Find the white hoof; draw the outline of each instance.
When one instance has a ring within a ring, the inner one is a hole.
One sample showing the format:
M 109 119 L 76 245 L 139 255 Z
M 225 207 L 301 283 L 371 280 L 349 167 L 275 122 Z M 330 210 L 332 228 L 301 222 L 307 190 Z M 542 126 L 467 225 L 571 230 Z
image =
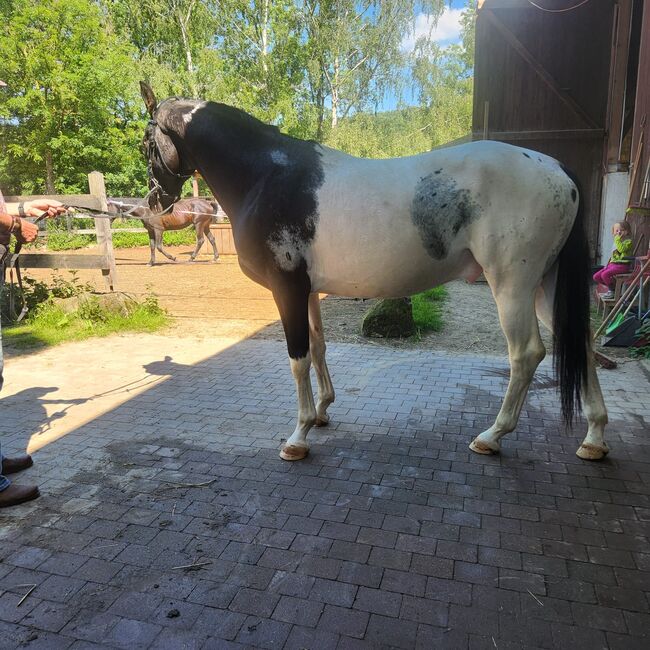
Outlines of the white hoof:
M 280 452 L 280 456 L 283 460 L 290 461 L 295 461 L 304 459 L 308 454 L 310 448 L 306 446 L 290 445 L 285 445 Z
M 609 453 L 609 449 L 606 444 L 599 446 L 583 443 L 576 452 L 576 455 L 583 460 L 600 460 L 603 458 Z
M 500 451 L 498 446 L 495 448 L 490 446 L 486 443 L 477 437 L 470 443 L 469 448 L 476 453 L 484 455 L 491 455 L 496 454 Z

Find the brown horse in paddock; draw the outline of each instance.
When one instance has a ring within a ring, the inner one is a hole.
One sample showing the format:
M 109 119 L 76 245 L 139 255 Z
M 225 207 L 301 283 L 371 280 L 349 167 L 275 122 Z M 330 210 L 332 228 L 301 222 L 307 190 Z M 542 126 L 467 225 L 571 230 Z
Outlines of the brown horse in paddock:
M 171 261 L 176 261 L 175 257 L 167 253 L 162 246 L 163 232 L 169 230 L 179 230 L 194 225 L 197 240 L 195 249 L 190 257 L 190 261 L 194 261 L 207 237 L 213 249 L 214 261 L 218 260 L 219 255 L 214 236 L 210 231 L 210 225 L 218 210 L 218 204 L 204 199 L 194 198 L 178 200 L 169 211 L 159 214 L 147 206 L 139 206 L 132 208 L 116 201 L 109 201 L 109 205 L 114 206 L 121 213 L 129 213 L 125 216 L 141 219 L 149 237 L 151 256 L 149 265 L 153 266 L 155 262 L 155 253 L 156 249 Z

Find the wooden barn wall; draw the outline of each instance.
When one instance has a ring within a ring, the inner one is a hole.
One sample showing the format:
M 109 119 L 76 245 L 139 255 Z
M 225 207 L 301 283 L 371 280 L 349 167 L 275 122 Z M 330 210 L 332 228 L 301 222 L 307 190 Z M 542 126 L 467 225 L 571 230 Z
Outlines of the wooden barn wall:
M 650 1 L 646 0 L 643 11 L 638 76 L 639 82 L 637 86 L 631 157 L 632 161 L 638 161 L 631 194 L 631 205 L 641 209 L 633 209 L 627 219 L 633 224 L 637 238 L 641 240 L 642 247 L 647 251 L 650 244 L 650 188 L 646 187 L 648 194 L 644 199 L 644 180 L 650 172 Z
M 483 138 L 484 131 L 485 101 L 489 102 L 487 125 L 488 137 L 540 151 L 556 158 L 575 171 L 583 188 L 587 231 L 592 254 L 595 258 L 599 242 L 602 163 L 608 100 L 608 87 L 614 6 L 614 0 L 589 2 L 578 10 L 557 14 L 541 12 L 523 0 L 485 0 L 477 17 L 474 92 L 473 133 L 475 139 Z

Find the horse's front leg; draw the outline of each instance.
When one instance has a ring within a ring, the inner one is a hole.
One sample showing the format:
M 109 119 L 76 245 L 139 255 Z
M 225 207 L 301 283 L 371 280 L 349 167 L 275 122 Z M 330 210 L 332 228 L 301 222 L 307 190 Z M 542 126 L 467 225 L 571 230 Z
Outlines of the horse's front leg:
M 176 258 L 165 251 L 162 246 L 163 232 L 162 230 L 155 229 L 155 245 L 157 250 L 161 253 L 168 259 L 175 262 Z
M 305 270 L 289 272 L 278 271 L 271 283 L 274 297 L 280 313 L 285 333 L 291 369 L 296 385 L 298 401 L 298 415 L 295 429 L 282 448 L 279 456 L 285 460 L 292 461 L 303 459 L 307 455 L 309 448 L 306 437 L 309 431 L 316 422 L 316 414 L 310 378 L 311 355 L 309 349 L 309 318 L 308 314 L 309 290 L 309 279 Z
M 318 386 L 318 399 L 316 407 L 316 426 L 325 426 L 329 421 L 329 416 L 326 409 L 334 402 L 335 394 L 325 358 L 326 347 L 322 323 L 319 294 L 313 292 L 309 297 L 309 320 L 310 342 L 310 351 L 316 374 Z
M 189 260 L 193 262 L 197 256 L 204 242 L 204 232 L 202 223 L 195 223 L 196 241 L 196 246 L 194 251 L 191 255 Z
M 155 235 L 153 231 L 148 231 L 149 240 L 150 248 L 150 260 L 149 265 L 152 266 L 155 264 Z

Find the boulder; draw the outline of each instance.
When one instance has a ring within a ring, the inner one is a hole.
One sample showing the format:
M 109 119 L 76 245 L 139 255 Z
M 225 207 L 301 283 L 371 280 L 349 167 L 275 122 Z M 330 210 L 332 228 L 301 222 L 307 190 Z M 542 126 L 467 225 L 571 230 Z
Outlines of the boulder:
M 78 295 L 67 298 L 58 298 L 54 299 L 54 303 L 61 308 L 66 313 L 72 313 L 78 311 L 79 309 L 92 303 L 98 304 L 103 310 L 114 313 L 119 313 L 126 317 L 133 310 L 137 303 L 133 296 L 123 292 L 99 293 L 89 292 L 85 292 Z
M 364 336 L 376 336 L 390 338 L 410 337 L 416 333 L 416 328 L 413 318 L 411 302 L 410 298 L 399 298 L 395 299 L 380 299 L 366 313 L 362 322 L 362 332 Z

